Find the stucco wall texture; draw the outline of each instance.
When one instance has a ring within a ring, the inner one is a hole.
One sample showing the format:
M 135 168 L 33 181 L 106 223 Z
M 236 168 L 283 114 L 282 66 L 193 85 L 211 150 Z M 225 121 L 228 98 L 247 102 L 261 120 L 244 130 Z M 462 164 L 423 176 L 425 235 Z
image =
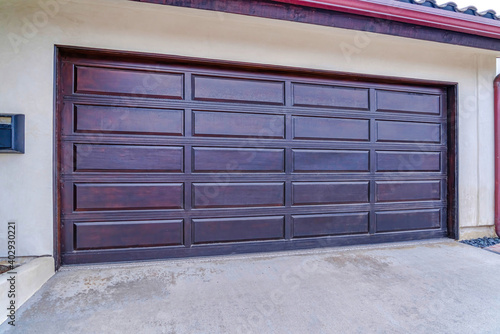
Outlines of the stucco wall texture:
M 17 221 L 17 255 L 49 255 L 53 253 L 54 201 L 53 197 L 54 105 L 54 45 L 63 45 L 177 55 L 289 66 L 376 75 L 457 82 L 459 86 L 459 217 L 462 237 L 492 234 L 494 201 L 493 79 L 496 73 L 496 59 L 500 53 L 450 45 L 327 27 L 175 7 L 145 4 L 124 0 L 0 0 L 0 113 L 21 113 L 26 115 L 26 151 L 24 155 L 0 154 L 0 256 L 6 256 L 7 221 Z

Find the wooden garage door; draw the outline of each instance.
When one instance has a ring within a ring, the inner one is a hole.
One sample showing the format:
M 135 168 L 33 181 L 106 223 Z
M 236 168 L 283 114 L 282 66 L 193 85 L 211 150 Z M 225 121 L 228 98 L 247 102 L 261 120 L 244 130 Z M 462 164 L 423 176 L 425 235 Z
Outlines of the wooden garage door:
M 72 51 L 61 53 L 58 65 L 58 98 L 57 117 L 60 242 L 63 263 L 76 263 L 129 260 L 291 249 L 322 246 L 418 239 L 445 236 L 447 212 L 447 164 L 446 94 L 444 88 L 341 79 L 336 77 L 249 66 L 224 65 L 186 60 L 158 59 Z

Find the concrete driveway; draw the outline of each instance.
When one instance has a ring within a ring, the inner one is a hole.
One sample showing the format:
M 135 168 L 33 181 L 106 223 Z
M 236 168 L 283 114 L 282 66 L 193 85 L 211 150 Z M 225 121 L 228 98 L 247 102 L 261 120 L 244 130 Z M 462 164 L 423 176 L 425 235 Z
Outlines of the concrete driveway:
M 500 333 L 500 255 L 448 240 L 438 240 L 425 242 L 293 252 L 149 262 L 137 264 L 105 265 L 63 268 L 30 300 L 18 312 L 17 326 L 13 328 L 4 323 L 0 328 L 0 332 L 17 333 L 264 333 Z

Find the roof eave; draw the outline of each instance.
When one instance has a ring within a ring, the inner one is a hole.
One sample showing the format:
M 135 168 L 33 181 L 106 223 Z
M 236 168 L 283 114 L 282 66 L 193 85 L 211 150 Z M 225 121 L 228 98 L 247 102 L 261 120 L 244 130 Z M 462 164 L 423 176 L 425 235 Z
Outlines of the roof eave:
M 486 18 L 473 16 L 449 11 L 390 0 L 273 0 L 273 1 L 309 7 L 318 8 L 360 15 L 418 25 L 482 36 L 498 39 L 500 39 L 500 21 Z

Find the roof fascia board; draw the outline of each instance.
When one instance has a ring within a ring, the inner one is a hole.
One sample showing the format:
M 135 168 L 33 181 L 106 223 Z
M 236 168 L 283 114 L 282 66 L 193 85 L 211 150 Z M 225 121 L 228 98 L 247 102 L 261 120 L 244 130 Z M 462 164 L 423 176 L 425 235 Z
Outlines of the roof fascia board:
M 454 31 L 500 39 L 500 21 L 438 9 L 390 0 L 273 0 L 279 2 L 343 12 L 384 19 Z

